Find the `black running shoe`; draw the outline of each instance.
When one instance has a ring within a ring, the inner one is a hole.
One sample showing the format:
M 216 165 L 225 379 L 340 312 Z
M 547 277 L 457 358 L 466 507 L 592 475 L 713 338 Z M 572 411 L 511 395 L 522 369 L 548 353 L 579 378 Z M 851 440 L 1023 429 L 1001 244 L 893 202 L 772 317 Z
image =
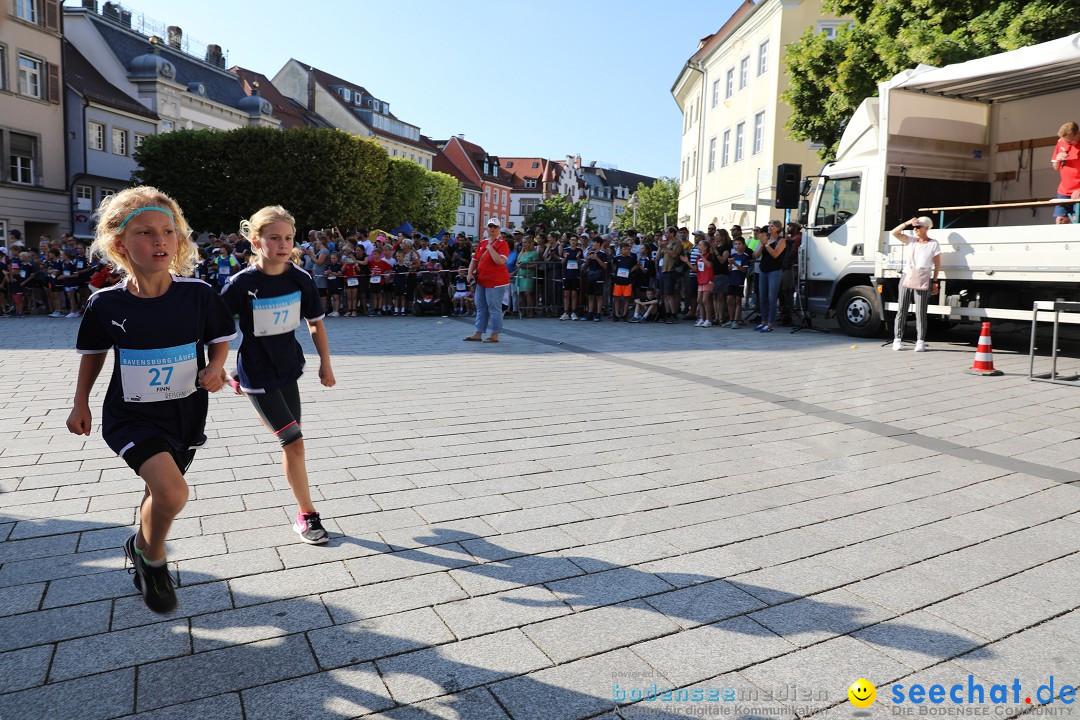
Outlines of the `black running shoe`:
M 160 567 L 154 567 L 147 564 L 136 551 L 134 534 L 124 544 L 125 553 L 132 565 L 133 581 L 136 588 L 140 590 L 146 605 L 151 611 L 161 614 L 166 614 L 173 611 L 178 606 L 172 578 L 168 571 L 167 564 Z
M 293 528 L 304 542 L 310 544 L 325 544 L 328 540 L 328 532 L 322 527 L 320 516 L 317 512 L 306 513 L 298 512 L 296 517 L 296 521 Z

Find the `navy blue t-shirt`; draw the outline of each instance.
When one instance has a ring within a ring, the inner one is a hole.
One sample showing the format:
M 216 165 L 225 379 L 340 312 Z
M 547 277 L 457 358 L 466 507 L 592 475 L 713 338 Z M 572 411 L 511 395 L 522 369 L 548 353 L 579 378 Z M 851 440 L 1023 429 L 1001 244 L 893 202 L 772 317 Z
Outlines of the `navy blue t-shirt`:
M 237 359 L 237 368 L 241 389 L 249 393 L 261 393 L 288 385 L 302 375 L 304 367 L 303 351 L 294 333 L 302 318 L 312 322 L 322 319 L 324 315 L 323 305 L 311 275 L 294 264 L 289 264 L 283 273 L 270 276 L 259 271 L 256 266 L 250 266 L 230 278 L 221 292 L 229 311 L 239 316 L 239 326 L 243 336 Z
M 231 340 L 236 334 L 232 317 L 214 290 L 202 280 L 174 276 L 172 286 L 159 298 L 141 298 L 128 291 L 126 281 L 102 290 L 90 297 L 81 321 L 76 346 L 79 354 L 99 354 L 114 349 L 114 364 L 102 411 L 102 434 L 109 447 L 121 457 L 133 445 L 148 439 L 162 438 L 178 451 L 200 446 L 206 441 L 204 430 L 208 406 L 208 392 L 197 385 L 197 373 L 206 366 L 205 346 Z
M 735 263 L 729 274 L 729 281 L 732 286 L 740 286 L 744 284 L 746 271 L 748 270 L 750 262 L 750 257 L 748 253 L 733 252 L 729 258 Z
M 631 284 L 631 275 L 633 270 L 638 264 L 637 258 L 633 255 L 624 256 L 618 255 L 611 261 L 614 267 L 613 276 L 613 280 L 614 284 L 622 286 Z
M 584 252 L 581 248 L 567 247 L 565 253 L 564 278 L 569 279 L 575 279 L 579 278 L 582 267 Z

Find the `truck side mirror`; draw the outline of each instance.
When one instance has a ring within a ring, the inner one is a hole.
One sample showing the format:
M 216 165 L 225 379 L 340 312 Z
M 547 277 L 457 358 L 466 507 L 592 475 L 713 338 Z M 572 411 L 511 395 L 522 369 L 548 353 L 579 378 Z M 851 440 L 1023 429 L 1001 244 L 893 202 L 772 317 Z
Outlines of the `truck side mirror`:
M 800 195 L 804 198 L 808 196 L 811 190 L 812 186 L 812 179 L 808 177 L 802 179 L 800 187 Z
M 797 215 L 799 224 L 804 227 L 807 225 L 809 217 L 809 201 L 805 196 L 800 199 L 798 211 L 798 215 Z

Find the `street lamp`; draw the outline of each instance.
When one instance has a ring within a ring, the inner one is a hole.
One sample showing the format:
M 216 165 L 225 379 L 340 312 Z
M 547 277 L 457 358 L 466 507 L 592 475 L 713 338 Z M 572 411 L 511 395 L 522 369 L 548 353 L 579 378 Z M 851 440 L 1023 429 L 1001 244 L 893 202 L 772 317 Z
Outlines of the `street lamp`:
M 633 214 L 633 225 L 635 229 L 637 226 L 637 211 L 639 203 L 639 199 L 634 192 L 628 199 L 627 204 L 632 208 Z

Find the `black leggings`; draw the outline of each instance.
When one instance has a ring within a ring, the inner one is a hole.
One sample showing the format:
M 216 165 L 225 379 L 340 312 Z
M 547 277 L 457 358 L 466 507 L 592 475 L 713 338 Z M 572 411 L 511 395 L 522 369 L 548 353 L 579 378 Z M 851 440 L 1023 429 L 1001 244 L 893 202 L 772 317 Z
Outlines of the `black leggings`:
M 301 404 L 297 382 L 293 381 L 284 387 L 268 390 L 264 393 L 246 394 L 263 422 L 269 426 L 278 438 L 282 448 L 302 438 L 301 425 Z

